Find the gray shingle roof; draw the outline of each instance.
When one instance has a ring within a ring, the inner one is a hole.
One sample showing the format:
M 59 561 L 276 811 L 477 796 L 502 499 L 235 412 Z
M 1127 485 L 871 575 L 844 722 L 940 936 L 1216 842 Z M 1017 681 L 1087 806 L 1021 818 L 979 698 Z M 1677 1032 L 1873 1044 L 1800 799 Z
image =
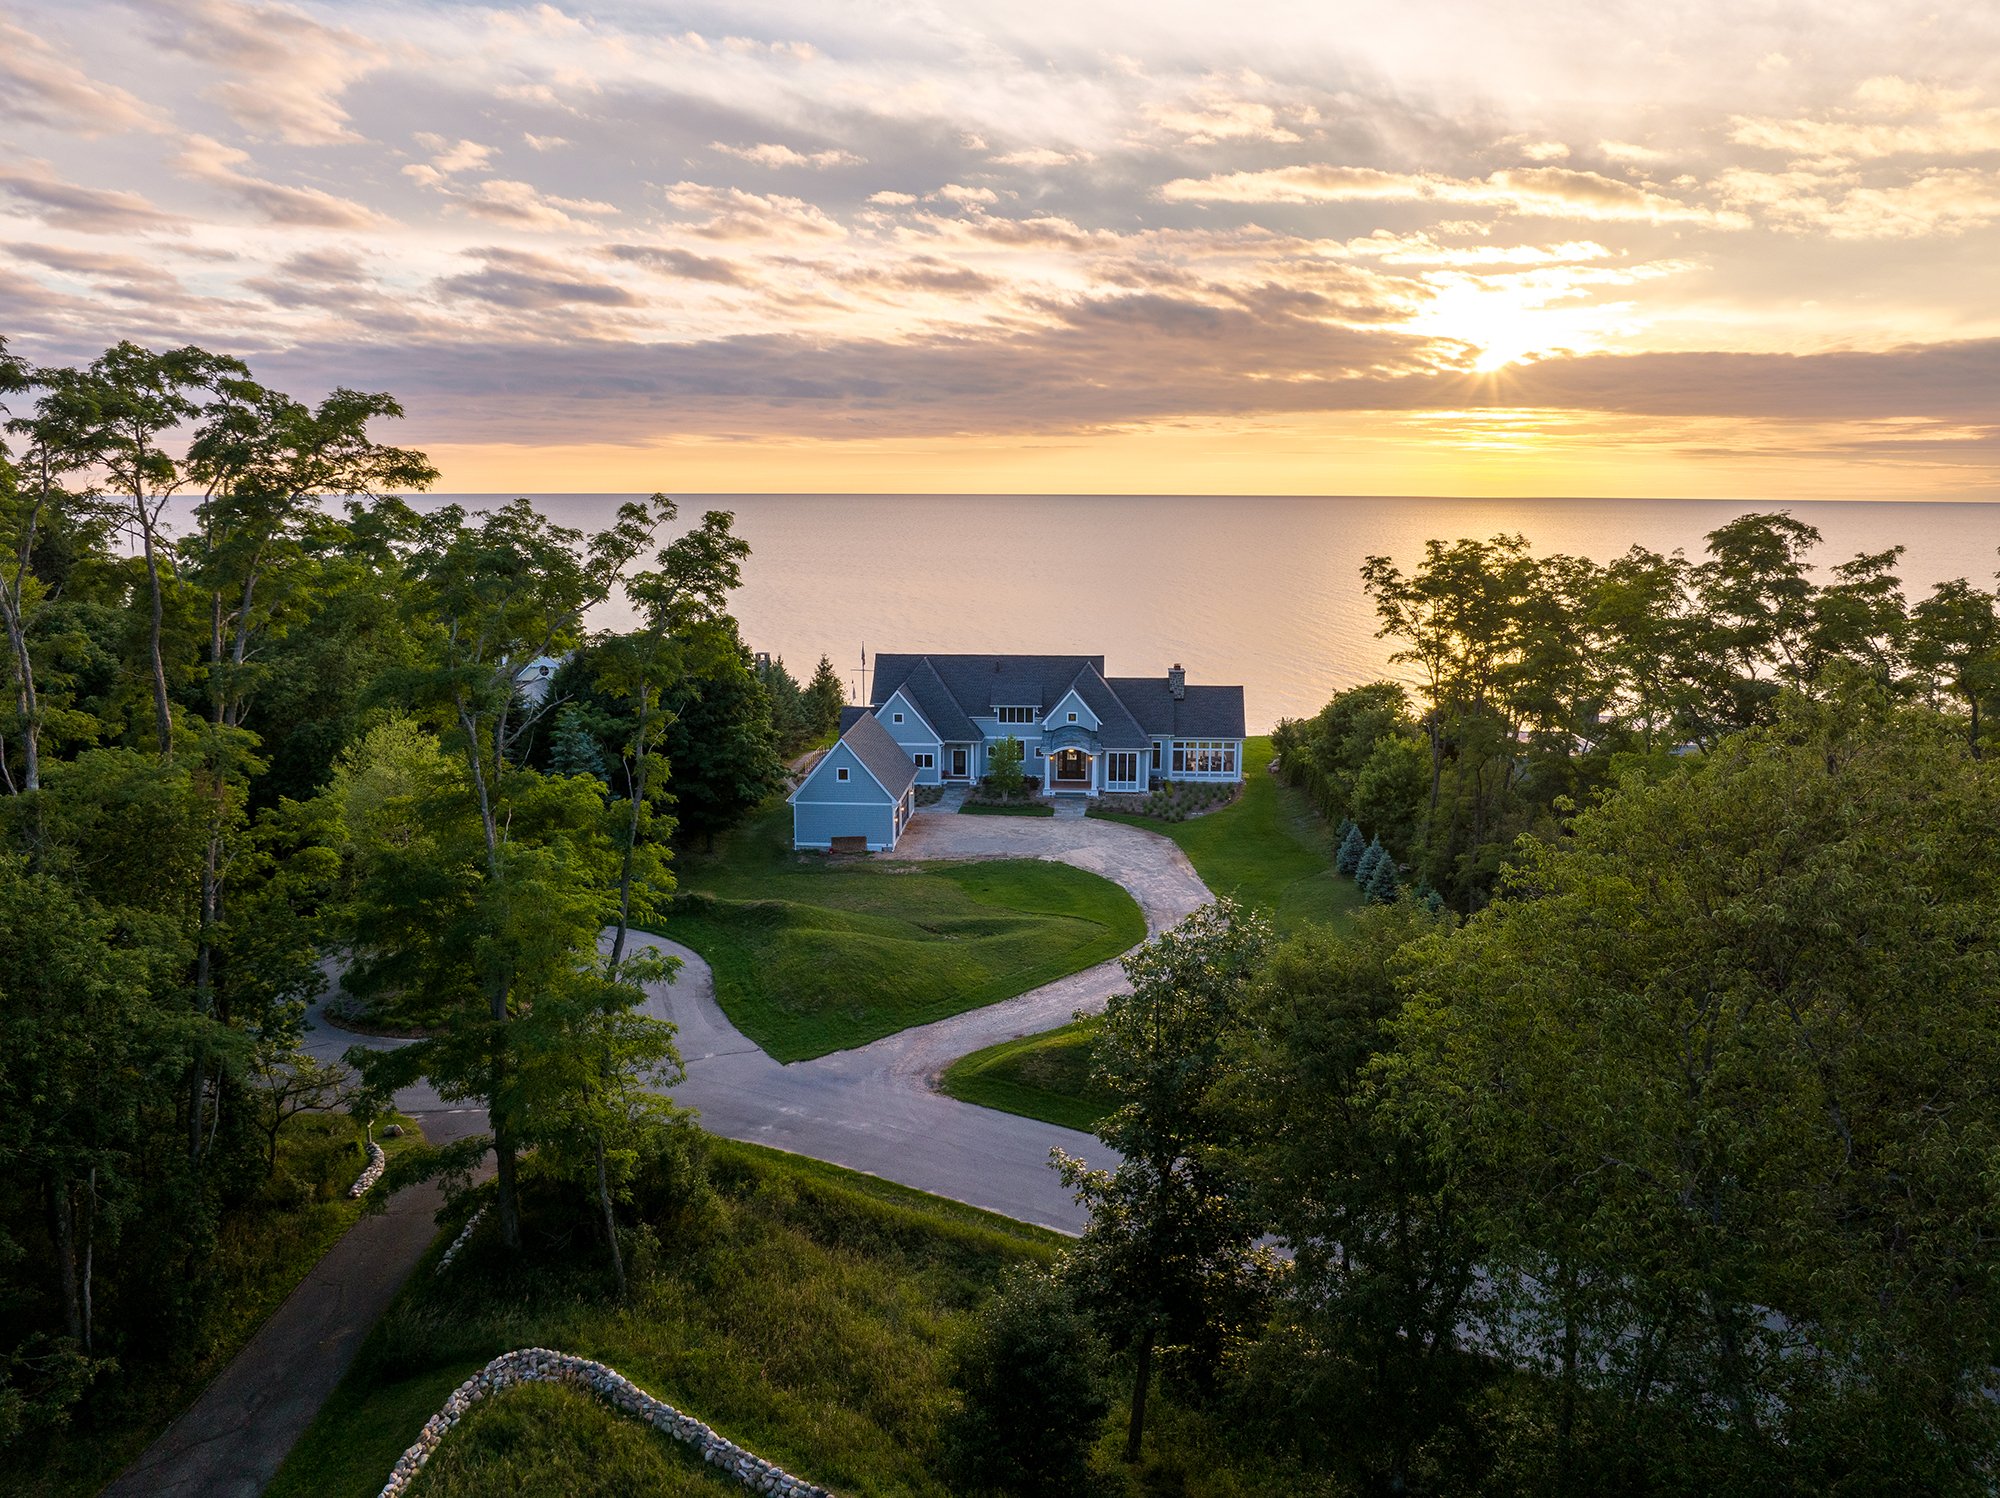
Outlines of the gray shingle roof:
M 1184 699 L 1175 700 L 1165 678 L 1113 678 L 1107 683 L 1149 735 L 1164 737 L 1239 739 L 1246 737 L 1243 687 L 1187 685 Z
M 916 779 L 917 771 L 913 760 L 891 736 L 877 718 L 870 713 L 863 713 L 842 736 L 841 742 L 845 743 L 862 763 L 888 790 L 893 797 L 899 798 Z
M 989 716 L 996 705 L 1031 705 L 1046 713 L 1074 686 L 1105 725 L 1099 737 L 1106 748 L 1144 747 L 1152 737 L 1242 739 L 1245 735 L 1244 695 L 1241 686 L 1186 686 L 1184 698 L 1174 699 L 1165 677 L 1105 678 L 1103 656 L 1002 654 L 884 654 L 877 655 L 873 678 L 873 705 L 879 707 L 901 686 L 945 741 L 979 738 L 971 716 Z
M 914 703 L 943 741 L 975 742 L 982 736 L 939 676 L 930 660 L 926 658 L 918 662 L 901 684 L 900 690 Z
M 1066 692 L 1080 670 L 1089 665 L 1101 674 L 1104 666 L 1103 656 L 999 654 L 878 654 L 873 675 L 873 705 L 880 706 L 926 660 L 948 693 L 966 714 L 990 715 L 990 709 L 997 704 L 1031 705 L 1046 711 Z
M 1099 741 L 1106 749 L 1144 749 L 1150 745 L 1149 736 L 1096 668 L 1087 665 L 1072 682 L 1072 687 L 1100 720 Z

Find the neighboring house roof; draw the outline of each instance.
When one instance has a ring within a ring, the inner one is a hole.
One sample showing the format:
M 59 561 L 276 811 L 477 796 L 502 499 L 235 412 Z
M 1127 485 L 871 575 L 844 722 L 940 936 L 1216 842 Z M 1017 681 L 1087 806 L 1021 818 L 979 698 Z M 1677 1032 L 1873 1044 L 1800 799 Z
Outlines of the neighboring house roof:
M 841 707 L 838 728 L 840 735 L 844 735 L 849 728 L 860 718 L 869 714 L 871 710 L 865 706 L 854 705 Z
M 1162 737 L 1240 739 L 1246 737 L 1243 687 L 1186 685 L 1184 698 L 1176 700 L 1165 678 L 1113 678 L 1107 683 L 1149 736 Z
M 941 654 L 885 654 L 876 656 L 872 704 L 879 709 L 901 688 L 944 741 L 976 740 L 982 736 L 970 718 L 990 716 L 996 706 L 1032 706 L 1044 714 L 1074 689 L 1101 721 L 1099 740 L 1105 748 L 1145 748 L 1153 737 L 1240 739 L 1246 734 L 1243 689 L 1239 686 L 1185 686 L 1183 696 L 1176 699 L 1166 677 L 1105 678 L 1103 656 L 1059 655 Z
M 842 735 L 841 742 L 847 745 L 864 766 L 894 798 L 900 798 L 916 780 L 917 770 L 913 761 L 873 714 L 864 713 Z

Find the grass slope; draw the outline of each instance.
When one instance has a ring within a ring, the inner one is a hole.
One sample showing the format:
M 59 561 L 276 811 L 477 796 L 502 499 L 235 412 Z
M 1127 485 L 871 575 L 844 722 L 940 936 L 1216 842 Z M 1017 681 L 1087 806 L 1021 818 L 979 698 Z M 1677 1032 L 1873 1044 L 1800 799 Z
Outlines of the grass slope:
M 885 864 L 795 854 L 789 847 L 789 809 L 778 801 L 732 835 L 715 856 L 687 858 L 680 871 L 683 898 L 655 929 L 699 951 L 714 970 L 718 1002 L 735 1024 L 776 1059 L 789 1062 L 853 1047 L 909 1027 L 999 1001 L 1113 957 L 1145 938 L 1143 915 L 1127 893 L 1109 881 L 1069 866 L 1035 859 L 933 865 Z
M 79 1498 L 99 1492 L 191 1404 L 361 1214 L 363 1204 L 345 1196 L 366 1161 L 356 1150 L 363 1130 L 346 1114 L 305 1114 L 288 1121 L 280 1136 L 277 1169 L 262 1193 L 226 1212 L 218 1229 L 206 1307 L 192 1347 L 174 1361 L 128 1358 L 99 1414 L 82 1416 L 34 1455 L 32 1473 L 16 1472 L 0 1489 L 33 1498 Z M 390 1154 L 421 1140 L 413 1120 L 393 1116 L 407 1131 L 402 1140 L 382 1140 Z
M 1354 883 L 1334 873 L 1331 833 L 1303 795 L 1268 772 L 1273 752 L 1268 736 L 1247 739 L 1244 750 L 1245 787 L 1242 796 L 1228 807 L 1176 824 L 1123 813 L 1093 811 L 1091 815 L 1142 827 L 1170 838 L 1181 847 L 1211 890 L 1262 910 L 1282 935 L 1309 922 L 1338 924 L 1364 900 Z
M 1111 1106 L 1111 1099 L 1090 1085 L 1091 1042 L 1098 1025 L 1093 1017 L 1038 1034 L 1016 1038 L 970 1054 L 952 1065 L 941 1078 L 942 1091 L 960 1100 L 1037 1119 L 1086 1132 L 1092 1131 Z
M 598 1358 L 767 1459 L 850 1498 L 946 1498 L 940 1424 L 950 1405 L 949 1346 L 1007 1265 L 1052 1254 L 1057 1235 L 802 1158 L 722 1140 L 710 1141 L 714 1201 L 674 1222 L 655 1221 L 629 1306 L 611 1300 L 595 1251 L 558 1204 L 530 1205 L 527 1264 L 504 1261 L 489 1225 L 441 1280 L 421 1265 L 268 1491 L 268 1498 L 367 1498 L 454 1386 L 500 1351 L 539 1344 Z M 420 1495 L 661 1492 L 694 1495 L 711 1491 L 667 1439 L 634 1425 L 619 1433 L 599 1408 L 578 1397 L 518 1392 L 501 1397 L 445 1440 Z M 1157 1392 L 1147 1461 L 1129 1470 L 1115 1456 L 1123 1414 L 1108 1418 L 1093 1492 L 1123 1498 L 1164 1492 L 1199 1498 L 1325 1490 L 1303 1474 L 1258 1470 L 1236 1451 L 1228 1421 L 1177 1406 L 1170 1392 Z

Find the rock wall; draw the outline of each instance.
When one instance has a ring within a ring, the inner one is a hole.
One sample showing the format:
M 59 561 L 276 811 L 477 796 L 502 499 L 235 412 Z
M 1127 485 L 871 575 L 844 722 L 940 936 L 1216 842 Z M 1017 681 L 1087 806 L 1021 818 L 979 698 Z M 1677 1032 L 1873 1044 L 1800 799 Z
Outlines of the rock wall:
M 727 1440 L 701 1422 L 646 1393 L 607 1365 L 547 1349 L 529 1348 L 501 1354 L 456 1389 L 396 1465 L 379 1498 L 403 1498 L 414 1479 L 442 1441 L 480 1399 L 527 1382 L 561 1382 L 593 1394 L 619 1412 L 648 1423 L 657 1430 L 695 1449 L 705 1461 L 731 1474 L 750 1492 L 769 1498 L 832 1498 L 828 1491 L 799 1479 Z
M 370 1139 L 367 1145 L 369 1163 L 348 1192 L 350 1199 L 359 1199 L 380 1179 L 386 1167 L 386 1155 L 380 1145 Z

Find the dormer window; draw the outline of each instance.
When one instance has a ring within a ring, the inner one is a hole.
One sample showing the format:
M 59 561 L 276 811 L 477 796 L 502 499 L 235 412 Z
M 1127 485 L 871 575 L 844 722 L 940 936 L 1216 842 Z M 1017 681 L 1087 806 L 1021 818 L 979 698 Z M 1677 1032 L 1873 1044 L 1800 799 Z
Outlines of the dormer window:
M 997 706 L 996 711 L 997 722 L 1004 724 L 1031 724 L 1035 722 L 1037 709 L 1032 706 Z

